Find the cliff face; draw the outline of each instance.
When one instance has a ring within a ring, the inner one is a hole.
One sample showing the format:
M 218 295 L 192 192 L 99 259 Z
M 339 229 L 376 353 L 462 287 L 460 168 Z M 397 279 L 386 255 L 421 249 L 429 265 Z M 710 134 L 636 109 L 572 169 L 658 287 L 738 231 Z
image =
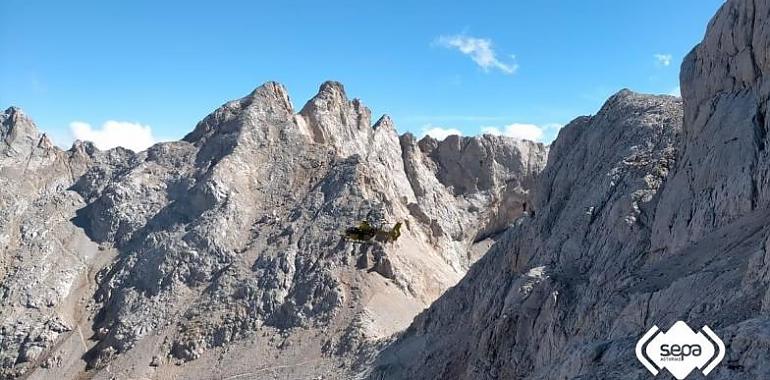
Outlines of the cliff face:
M 721 379 L 754 379 L 770 377 L 770 253 L 767 248 L 770 237 L 767 118 L 768 83 L 764 75 L 770 64 L 770 1 L 729 0 L 711 22 L 703 42 L 688 55 L 681 68 L 682 101 L 669 97 L 642 96 L 623 91 L 612 97 L 595 117 L 577 119 L 562 130 L 550 151 L 546 168 L 535 186 L 537 215 L 519 220 L 468 273 L 459 284 L 445 293 L 379 356 L 370 378 L 551 379 L 584 378 L 620 379 L 649 378 L 649 373 L 635 360 L 634 347 L 640 336 L 655 324 L 666 330 L 679 319 L 697 328 L 705 324 L 713 328 L 727 346 L 726 358 L 708 378 Z
M 372 125 L 370 111 L 358 100 L 349 100 L 341 83 L 325 82 L 316 95 L 296 114 L 283 86 L 270 82 L 212 112 L 181 141 L 158 144 L 139 154 L 118 148 L 103 153 L 84 142 L 65 152 L 53 146 L 18 109 L 10 109 L 2 118 L 0 213 L 0 327 L 0 370 L 3 377 L 73 377 L 87 370 L 97 378 L 113 376 L 132 377 L 224 377 L 236 375 L 348 376 L 374 341 L 404 329 L 415 315 L 456 282 L 502 230 L 523 213 L 534 178 L 545 164 L 544 145 L 490 136 L 417 141 L 412 135 L 398 136 L 393 122 L 386 115 Z M 400 239 L 391 243 L 358 243 L 343 238 L 344 230 L 374 216 L 388 224 L 403 222 Z
M 770 189 L 768 176 L 769 164 L 767 148 L 767 101 L 770 94 L 770 85 L 764 75 L 770 71 L 770 1 L 728 1 L 710 23 L 703 41 L 683 61 L 681 75 L 681 86 L 685 109 L 684 146 L 680 167 L 671 181 L 671 190 L 666 193 L 655 227 L 656 236 L 654 243 L 657 249 L 674 250 L 699 239 L 715 229 L 729 224 L 754 210 L 764 208 L 770 201 Z M 673 193 L 677 188 L 688 188 L 687 192 Z
M 542 369 L 544 378 L 562 378 L 553 376 L 555 367 L 565 366 L 563 376 L 580 364 L 567 362 L 565 354 L 573 352 L 578 363 L 586 353 L 578 353 L 574 347 L 587 350 L 597 337 L 608 332 L 624 305 L 618 303 L 618 278 L 625 278 L 643 264 L 641 247 L 649 237 L 650 216 L 654 211 L 658 192 L 675 161 L 681 129 L 681 101 L 673 97 L 640 95 L 624 90 L 612 97 L 596 116 L 578 118 L 563 128 L 550 150 L 548 163 L 536 186 L 536 212 L 534 216 L 520 218 L 471 269 L 464 279 L 419 316 L 406 332 L 380 355 L 374 378 L 510 378 L 533 377 Z M 636 334 L 643 321 L 630 321 L 617 334 Z
M 85 309 L 86 302 L 80 299 L 81 289 L 88 286 L 88 260 L 97 261 L 98 247 L 88 239 L 86 235 L 69 221 L 84 204 L 80 198 L 66 190 L 99 156 L 89 144 L 78 144 L 66 153 L 54 147 L 46 136 L 38 132 L 32 121 L 17 108 L 10 108 L 0 115 L 0 280 L 0 332 L 0 377 L 19 375 L 18 362 L 37 363 L 46 347 L 54 347 L 60 333 L 74 331 L 65 321 L 79 318 Z
M 684 60 L 681 77 L 682 99 L 619 91 L 594 116 L 577 118 L 563 129 L 551 147 L 494 136 L 437 139 L 400 135 L 387 115 L 372 123 L 370 111 L 358 99 L 349 100 L 341 83 L 328 82 L 296 113 L 283 86 L 270 82 L 212 112 L 181 141 L 158 144 L 139 154 L 119 148 L 103 152 L 81 141 L 65 152 L 55 147 L 18 108 L 0 114 L 0 377 L 203 378 L 252 377 L 414 379 L 644 379 L 650 376 L 634 356 L 635 341 L 654 324 L 666 329 L 680 319 L 695 327 L 710 325 L 727 345 L 726 357 L 709 379 L 770 379 L 770 168 L 767 146 L 770 51 L 770 0 L 729 0 L 711 22 L 703 41 Z M 359 243 L 343 238 L 345 230 L 366 219 L 404 225 L 396 242 Z M 377 343 L 409 326 L 383 349 Z

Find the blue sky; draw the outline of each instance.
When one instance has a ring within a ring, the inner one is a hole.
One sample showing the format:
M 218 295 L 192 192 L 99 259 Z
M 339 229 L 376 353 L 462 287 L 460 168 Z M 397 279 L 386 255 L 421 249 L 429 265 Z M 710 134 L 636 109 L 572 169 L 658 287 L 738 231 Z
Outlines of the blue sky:
M 702 38 L 706 25 L 723 0 L 603 0 L 479 1 L 297 2 L 211 1 L 59 1 L 3 0 L 0 5 L 0 106 L 20 105 L 59 145 L 69 145 L 74 135 L 108 140 L 116 135 L 146 141 L 181 138 L 195 123 L 224 102 L 244 95 L 265 81 L 276 80 L 286 85 L 298 110 L 327 78 L 344 82 L 349 96 L 361 98 L 377 117 L 386 112 L 393 117 L 400 132 L 424 133 L 456 130 L 470 136 L 485 131 L 535 137 L 548 143 L 561 125 L 580 115 L 595 113 L 607 97 L 622 88 L 651 93 L 669 93 L 677 89 L 679 66 L 684 55 Z

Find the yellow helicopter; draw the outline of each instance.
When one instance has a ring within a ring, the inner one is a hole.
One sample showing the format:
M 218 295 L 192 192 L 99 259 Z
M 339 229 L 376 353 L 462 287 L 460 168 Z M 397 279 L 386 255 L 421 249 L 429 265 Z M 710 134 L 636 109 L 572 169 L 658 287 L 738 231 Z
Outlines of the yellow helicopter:
M 376 241 L 385 243 L 397 241 L 401 234 L 400 230 L 402 223 L 398 222 L 390 229 L 380 226 L 365 220 L 360 222 L 358 226 L 346 229 L 344 236 L 348 239 L 353 241 L 364 242 Z

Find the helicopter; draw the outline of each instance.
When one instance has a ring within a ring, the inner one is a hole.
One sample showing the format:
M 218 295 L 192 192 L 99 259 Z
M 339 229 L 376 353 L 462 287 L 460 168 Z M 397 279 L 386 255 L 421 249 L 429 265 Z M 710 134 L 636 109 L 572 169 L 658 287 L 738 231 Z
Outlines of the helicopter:
M 372 225 L 367 221 L 361 221 L 358 226 L 349 228 L 345 230 L 345 237 L 350 240 L 361 242 L 377 241 L 382 242 L 395 242 L 401 235 L 400 229 L 402 224 L 401 222 L 396 222 L 393 228 L 389 229 Z
M 375 241 L 388 243 L 396 241 L 401 235 L 400 229 L 403 222 L 398 222 L 391 228 L 384 227 L 384 217 L 373 212 L 370 212 L 365 220 L 362 220 L 357 226 L 353 227 L 347 228 L 344 235 L 349 240 L 360 242 L 366 242 Z

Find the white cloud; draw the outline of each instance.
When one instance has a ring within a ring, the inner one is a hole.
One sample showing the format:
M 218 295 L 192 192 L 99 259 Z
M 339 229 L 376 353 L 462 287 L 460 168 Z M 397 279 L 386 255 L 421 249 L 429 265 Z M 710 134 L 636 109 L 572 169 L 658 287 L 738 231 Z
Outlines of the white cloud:
M 490 126 L 482 126 L 481 129 L 481 134 L 499 135 L 503 135 L 503 133 L 498 127 Z
M 677 86 L 668 93 L 668 95 L 674 96 L 681 97 L 681 90 L 680 86 Z
M 534 124 L 514 123 L 505 126 L 502 128 L 488 126 L 486 127 L 482 127 L 482 133 L 485 134 L 501 135 L 534 141 L 540 141 L 543 137 L 544 133 L 544 129 Z
M 463 134 L 460 130 L 453 128 L 444 128 L 427 124 L 422 128 L 423 135 L 428 135 L 439 140 L 443 140 L 447 137 L 451 135 L 457 135 L 461 136 Z
M 511 118 L 506 116 L 496 116 L 474 115 L 463 115 L 457 114 L 453 115 L 414 115 L 405 117 L 406 120 L 418 122 L 435 122 L 439 121 L 442 122 L 491 122 L 502 121 Z
M 443 47 L 457 49 L 462 53 L 471 57 L 472 60 L 485 71 L 492 69 L 497 69 L 506 74 L 513 74 L 519 68 L 515 61 L 515 56 L 511 55 L 511 62 L 505 63 L 498 59 L 496 54 L 492 46 L 492 41 L 489 39 L 472 37 L 463 35 L 454 35 L 452 36 L 441 36 L 437 39 L 437 43 Z
M 559 123 L 549 123 L 544 125 L 543 124 L 543 129 L 552 131 L 557 132 L 562 128 L 564 127 L 564 125 Z
M 657 63 L 663 66 L 669 66 L 672 62 L 672 55 L 670 54 L 666 54 L 656 53 L 658 54 L 654 54 L 654 58 L 656 59 Z
M 70 123 L 70 131 L 75 139 L 93 142 L 97 148 L 104 150 L 120 146 L 137 152 L 142 151 L 153 145 L 156 141 L 152 133 L 151 127 L 135 123 L 110 120 L 103 124 L 100 129 L 94 129 L 90 124 L 79 121 L 74 121 Z

